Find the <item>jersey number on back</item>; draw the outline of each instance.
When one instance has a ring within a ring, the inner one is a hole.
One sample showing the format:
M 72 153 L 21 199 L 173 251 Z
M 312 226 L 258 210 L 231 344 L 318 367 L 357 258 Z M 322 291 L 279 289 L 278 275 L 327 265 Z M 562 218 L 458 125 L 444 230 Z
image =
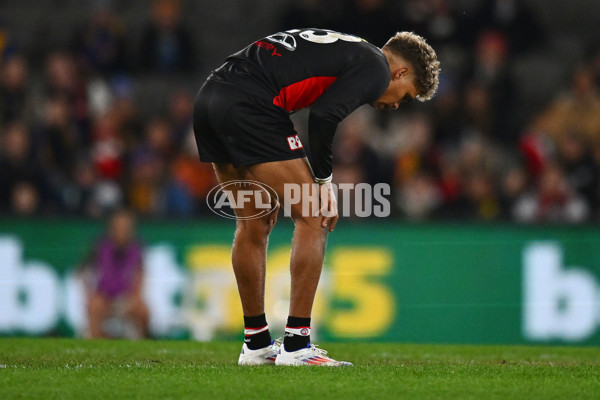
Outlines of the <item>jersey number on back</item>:
M 310 29 L 302 31 L 294 29 L 272 35 L 267 37 L 268 40 L 281 44 L 288 50 L 293 51 L 296 49 L 296 40 L 291 34 L 300 32 L 299 36 L 309 42 L 321 44 L 328 44 L 336 42 L 338 40 L 349 42 L 359 42 L 363 39 L 358 38 L 358 37 L 329 30 L 318 30 L 319 34 L 315 33 L 318 31 Z

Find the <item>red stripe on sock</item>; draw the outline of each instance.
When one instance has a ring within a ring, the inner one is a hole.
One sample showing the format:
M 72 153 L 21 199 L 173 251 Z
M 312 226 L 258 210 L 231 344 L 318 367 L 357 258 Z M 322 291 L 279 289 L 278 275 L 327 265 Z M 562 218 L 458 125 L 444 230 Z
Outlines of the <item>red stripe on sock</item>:
M 258 330 L 263 329 L 269 325 L 265 325 L 265 326 L 257 328 L 253 328 L 245 327 L 246 330 Z

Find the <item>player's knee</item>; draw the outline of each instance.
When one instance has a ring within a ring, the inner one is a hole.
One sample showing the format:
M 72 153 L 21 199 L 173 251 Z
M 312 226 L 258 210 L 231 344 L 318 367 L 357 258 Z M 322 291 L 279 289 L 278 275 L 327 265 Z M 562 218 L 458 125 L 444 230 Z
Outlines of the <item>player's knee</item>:
M 268 216 L 258 218 L 245 220 L 237 220 L 236 231 L 236 235 L 240 235 L 251 241 L 262 242 L 266 241 L 275 223 L 269 221 Z
M 307 214 L 301 213 L 291 215 L 294 222 L 295 226 L 301 225 L 304 228 L 308 229 L 315 230 L 315 232 L 324 232 L 324 231 L 321 225 L 322 220 L 322 216 L 314 216 Z

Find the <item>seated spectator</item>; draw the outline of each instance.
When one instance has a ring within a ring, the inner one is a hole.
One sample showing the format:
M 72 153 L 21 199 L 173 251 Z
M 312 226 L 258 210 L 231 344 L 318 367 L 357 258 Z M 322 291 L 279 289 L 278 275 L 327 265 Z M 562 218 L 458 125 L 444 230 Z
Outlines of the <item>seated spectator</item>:
M 535 223 L 543 223 L 547 222 L 558 223 L 578 223 L 585 222 L 589 215 L 590 210 L 583 198 L 576 193 L 568 184 L 564 173 L 557 164 L 550 163 L 545 168 L 542 174 L 535 190 L 525 194 L 517 201 L 513 210 L 513 216 L 518 222 Z
M 165 119 L 156 118 L 146 123 L 144 141 L 131 155 L 129 164 L 130 172 L 130 180 L 127 186 L 129 202 L 136 212 L 143 214 L 162 214 L 165 210 L 165 181 L 168 165 L 172 158 L 173 152 L 170 134 L 171 130 L 169 125 Z
M 436 144 L 443 148 L 453 147 L 459 140 L 462 128 L 461 121 L 462 117 L 461 112 L 461 104 L 458 91 L 456 87 L 456 83 L 446 75 L 442 75 L 438 92 L 432 103 L 432 120 L 434 133 L 434 137 Z
M 177 0 L 154 0 L 152 7 L 152 19 L 143 34 L 141 46 L 141 56 L 144 70 L 163 73 L 175 73 L 188 72 L 192 70 L 194 49 L 192 43 L 191 35 L 181 22 L 181 2 Z
M 498 142 L 515 141 L 514 133 L 509 123 L 512 112 L 512 104 L 514 100 L 514 87 L 510 71 L 510 55 L 506 37 L 496 31 L 485 31 L 478 38 L 472 64 L 466 75 L 467 82 L 465 94 L 466 112 L 476 115 L 468 115 L 475 127 L 483 133 L 492 137 Z
M 30 132 L 24 124 L 19 122 L 13 122 L 5 128 L 0 137 L 0 212 L 7 212 L 17 211 L 20 215 L 24 209 L 30 210 L 24 214 L 31 214 L 38 210 L 40 197 L 44 189 L 44 176 L 43 171 L 33 156 Z M 23 208 L 19 205 L 25 204 L 20 200 L 27 200 L 35 199 L 36 202 L 27 202 L 28 206 Z M 24 193 L 31 195 L 25 198 Z M 35 203 L 35 207 L 30 206 Z
M 172 129 L 170 136 L 174 144 L 172 147 L 179 152 L 185 144 L 184 142 L 192 128 L 192 118 L 194 99 L 188 92 L 181 90 L 175 92 L 170 96 L 168 106 L 169 112 L 168 119 Z
M 565 134 L 560 139 L 558 145 L 558 161 L 565 171 L 566 179 L 569 184 L 577 193 L 583 197 L 589 206 L 594 206 L 598 199 L 599 170 L 598 166 L 594 161 L 590 147 L 585 138 L 579 135 L 571 134 Z
M 208 193 L 217 183 L 212 166 L 211 165 L 200 161 L 194 137 L 190 129 L 186 140 L 180 155 L 170 164 L 171 180 L 167 193 L 167 213 L 174 215 L 182 215 L 189 214 L 195 210 L 206 210 L 206 204 L 205 199 Z
M 39 148 L 39 154 L 40 160 L 44 167 L 51 173 L 60 175 L 61 179 L 69 176 L 74 166 L 77 155 L 80 148 L 80 139 L 77 134 L 76 128 L 74 123 L 72 109 L 67 98 L 64 94 L 57 94 L 47 99 L 45 103 L 44 112 L 44 119 L 38 128 Z
M 17 119 L 25 119 L 27 112 L 27 108 L 29 101 L 27 84 L 28 76 L 28 68 L 27 63 L 24 57 L 18 55 L 14 55 L 1 64 L 0 79 L 0 123 L 11 121 Z
M 16 184 L 11 191 L 11 212 L 15 215 L 21 216 L 23 217 L 35 215 L 39 210 L 40 204 L 39 194 L 34 184 L 26 181 L 23 181 Z
M 114 213 L 110 219 L 108 234 L 95 245 L 93 252 L 87 264 L 91 268 L 92 282 L 88 282 L 88 299 L 87 304 L 89 324 L 89 337 L 94 338 L 100 338 L 109 337 L 104 327 L 108 319 L 116 314 L 130 319 L 135 330 L 132 334 L 133 338 L 147 337 L 148 331 L 148 310 L 142 296 L 143 268 L 143 261 L 142 246 L 136 235 L 134 218 L 131 212 L 125 210 L 121 210 Z
M 542 114 L 538 121 L 536 128 L 543 132 L 556 144 L 561 136 L 568 133 L 580 135 L 594 145 L 600 143 L 600 96 L 594 84 L 591 70 L 587 68 L 580 68 L 574 73 L 570 90 L 558 96 L 551 105 Z
M 402 212 L 411 220 L 422 220 L 428 218 L 434 212 L 441 202 L 441 193 L 434 179 L 429 175 L 425 173 L 421 173 L 410 177 L 404 184 L 399 187 L 400 191 L 397 200 L 398 205 Z
M 120 138 L 119 125 L 119 121 L 115 111 L 111 111 L 96 120 L 93 127 L 93 142 L 91 148 L 92 159 L 99 175 L 104 178 L 110 180 L 116 180 L 122 177 L 123 169 L 124 146 Z
M 105 6 L 99 8 L 92 14 L 82 30 L 77 33 L 75 40 L 75 47 L 78 54 L 84 65 L 93 72 L 104 74 L 112 74 L 126 71 L 126 65 L 125 32 L 124 26 L 117 16 L 108 8 Z
M 502 217 L 505 220 L 510 220 L 512 216 L 511 213 L 515 204 L 524 194 L 528 187 L 528 177 L 524 168 L 517 166 L 513 166 L 508 168 L 508 169 L 501 178 L 500 187 L 500 201 Z
M 465 215 L 478 220 L 493 220 L 499 217 L 500 213 L 500 204 L 495 190 L 493 178 L 489 172 L 477 171 L 466 179 L 465 186 L 465 194 L 464 203 L 467 208 Z

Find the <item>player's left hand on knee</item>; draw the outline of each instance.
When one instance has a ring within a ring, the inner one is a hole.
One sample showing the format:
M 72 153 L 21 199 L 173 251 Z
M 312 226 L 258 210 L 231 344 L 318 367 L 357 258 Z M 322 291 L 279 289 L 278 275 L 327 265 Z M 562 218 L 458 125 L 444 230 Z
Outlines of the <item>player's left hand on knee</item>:
M 322 218 L 321 224 L 323 228 L 329 227 L 329 232 L 333 231 L 338 220 L 338 214 L 337 201 L 333 189 L 331 182 L 329 182 L 324 184 L 320 185 L 320 208 L 319 213 Z

